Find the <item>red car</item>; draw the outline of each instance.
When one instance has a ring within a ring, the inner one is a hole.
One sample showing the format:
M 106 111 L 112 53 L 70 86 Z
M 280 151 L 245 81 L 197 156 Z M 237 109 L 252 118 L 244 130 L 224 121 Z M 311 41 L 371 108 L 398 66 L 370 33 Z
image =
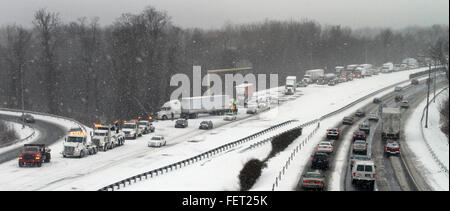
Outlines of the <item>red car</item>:
M 50 162 L 51 156 L 50 151 L 52 151 L 43 144 L 25 144 L 24 147 L 24 151 L 19 156 L 19 160 L 18 162 L 20 167 L 27 166 L 32 166 L 36 165 L 41 168 L 42 163 L 46 162 Z

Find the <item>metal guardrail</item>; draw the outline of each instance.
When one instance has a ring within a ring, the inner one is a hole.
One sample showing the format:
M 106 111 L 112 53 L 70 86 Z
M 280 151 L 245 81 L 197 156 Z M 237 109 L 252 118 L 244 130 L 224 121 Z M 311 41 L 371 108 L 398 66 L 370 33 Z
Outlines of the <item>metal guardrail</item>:
M 448 169 L 438 157 L 434 151 L 426 138 L 424 134 L 422 125 L 423 123 L 424 115 L 428 104 L 429 105 L 434 99 L 434 98 L 444 91 L 449 89 L 449 87 L 446 87 L 438 92 L 425 106 L 423 110 L 422 115 L 420 122 L 421 129 L 421 133 L 423 140 L 424 140 L 428 150 L 431 154 L 434 160 L 437 164 L 444 172 L 448 177 L 449 170 Z
M 152 170 L 133 176 L 127 178 L 104 187 L 99 189 L 98 191 L 104 191 L 115 190 L 115 188 L 120 189 L 122 186 L 131 185 L 132 180 L 135 184 L 139 178 L 140 182 L 145 176 L 145 179 L 152 178 L 165 173 L 179 169 L 216 155 L 228 150 L 236 147 L 256 138 L 290 124 L 298 120 L 289 120 L 263 130 L 259 132 L 240 139 L 236 141 L 225 144 L 208 151 L 181 161 L 174 163 Z

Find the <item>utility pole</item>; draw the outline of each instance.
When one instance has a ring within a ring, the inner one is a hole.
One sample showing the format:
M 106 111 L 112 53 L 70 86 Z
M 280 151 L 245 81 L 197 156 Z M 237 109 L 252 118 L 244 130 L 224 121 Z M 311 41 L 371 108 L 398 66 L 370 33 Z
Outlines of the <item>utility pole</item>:
M 427 91 L 427 95 L 426 110 L 426 117 L 425 128 L 428 128 L 428 113 L 429 101 L 429 97 L 430 83 L 431 77 L 430 79 L 431 75 L 431 64 L 429 64 L 429 76 L 427 82 L 427 87 L 428 87 Z
M 22 129 L 26 128 L 25 127 L 24 110 L 24 81 L 23 66 L 24 65 L 20 64 L 20 68 L 19 72 L 20 70 L 21 84 L 21 96 L 22 112 Z
M 436 79 L 437 81 L 436 77 L 437 67 L 436 65 L 438 64 L 435 63 L 434 79 L 434 92 L 433 103 L 435 103 L 436 89 Z M 437 62 L 439 62 L 438 60 Z

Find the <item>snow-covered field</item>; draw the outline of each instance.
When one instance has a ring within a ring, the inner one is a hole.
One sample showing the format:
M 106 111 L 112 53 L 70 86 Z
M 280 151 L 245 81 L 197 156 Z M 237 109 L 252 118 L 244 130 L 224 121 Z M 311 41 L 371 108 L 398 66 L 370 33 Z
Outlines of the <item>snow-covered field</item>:
M 449 151 L 448 138 L 440 129 L 440 125 L 439 121 L 440 117 L 439 110 L 441 103 L 444 99 L 448 99 L 449 95 L 448 89 L 436 97 L 435 103 L 430 103 L 429 110 L 428 128 L 425 128 L 425 119 L 421 121 L 422 114 L 425 106 L 426 106 L 426 99 L 419 104 L 405 124 L 405 134 L 407 147 L 415 154 L 415 162 L 423 177 L 433 190 L 445 191 L 449 191 L 449 182 L 448 171 L 446 174 L 433 157 L 431 152 L 428 148 L 425 141 L 422 137 L 421 130 L 423 130 L 424 135 L 436 157 L 448 170 L 449 162 Z
M 153 134 L 146 135 L 136 140 L 127 140 L 125 145 L 106 152 L 99 152 L 98 154 L 80 159 L 74 158 L 64 158 L 59 154 L 62 150 L 61 140 L 52 146 L 52 162 L 44 164 L 41 168 L 18 168 L 16 162 L 6 162 L 0 166 L 0 177 L 3 181 L 0 185 L 0 190 L 95 190 L 128 177 L 167 165 L 188 158 L 224 144 L 229 143 L 290 119 L 296 119 L 300 122 L 306 122 L 331 112 L 353 101 L 374 91 L 398 82 L 408 79 L 409 74 L 427 69 L 426 68 L 373 76 L 365 79 L 355 80 L 332 87 L 313 85 L 303 88 L 299 88 L 300 94 L 298 98 L 293 97 L 288 101 L 270 111 L 249 117 L 247 119 L 227 124 L 220 116 L 207 116 L 189 121 L 189 127 L 184 129 L 174 129 L 174 121 L 163 121 L 155 122 L 156 134 L 166 136 L 168 146 L 160 148 L 147 148 L 147 142 Z M 129 186 L 124 190 L 238 190 L 237 173 L 245 162 L 252 157 L 263 159 L 270 150 L 270 144 L 267 145 L 242 153 L 237 149 L 217 157 L 207 162 L 200 162 L 173 172 Z M 254 187 L 264 190 L 271 190 L 274 179 L 273 175 L 281 169 L 274 158 L 274 165 L 270 164 L 263 174 L 265 178 Z M 205 119 L 211 119 L 214 123 L 215 129 L 207 131 L 198 130 L 199 122 Z M 311 147 L 305 147 L 299 159 L 309 158 L 308 150 L 316 145 L 311 141 Z M 239 118 L 246 118 L 245 110 L 240 110 Z M 284 166 L 285 159 L 279 159 Z M 60 123 L 69 127 L 68 123 Z M 308 133 L 306 128 L 304 134 Z M 285 151 L 289 153 L 290 148 Z

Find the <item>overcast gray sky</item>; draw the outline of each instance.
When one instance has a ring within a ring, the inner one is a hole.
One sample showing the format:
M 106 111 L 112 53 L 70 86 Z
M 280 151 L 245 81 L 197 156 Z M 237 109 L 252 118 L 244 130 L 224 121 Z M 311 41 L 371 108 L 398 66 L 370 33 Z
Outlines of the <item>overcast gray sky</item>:
M 132 13 L 137 14 L 149 5 L 167 12 L 174 24 L 183 27 L 198 27 L 208 29 L 222 27 L 226 22 L 237 23 L 250 23 L 264 21 L 265 19 L 282 20 L 309 18 L 323 24 L 338 24 L 357 28 L 362 27 L 403 27 L 412 25 L 427 26 L 434 24 L 449 24 L 449 0 L 0 0 L 0 25 L 15 23 L 23 26 L 30 27 L 34 12 L 40 8 L 46 8 L 52 12 L 58 12 L 63 21 L 67 23 L 81 17 L 99 17 L 102 25 L 110 24 L 123 13 Z

